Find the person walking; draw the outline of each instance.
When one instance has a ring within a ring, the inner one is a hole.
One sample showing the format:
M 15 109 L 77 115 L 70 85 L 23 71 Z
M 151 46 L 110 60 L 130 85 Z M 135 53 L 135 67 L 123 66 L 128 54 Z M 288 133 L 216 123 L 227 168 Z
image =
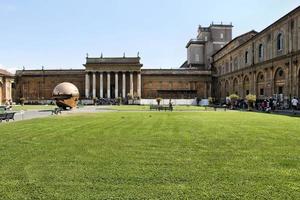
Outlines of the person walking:
M 169 101 L 169 109 L 172 113 L 173 109 L 173 105 L 171 99 Z
M 298 103 L 299 103 L 297 99 L 295 98 L 297 97 L 293 97 L 293 99 L 291 101 L 293 112 L 294 112 L 294 114 L 297 109 Z

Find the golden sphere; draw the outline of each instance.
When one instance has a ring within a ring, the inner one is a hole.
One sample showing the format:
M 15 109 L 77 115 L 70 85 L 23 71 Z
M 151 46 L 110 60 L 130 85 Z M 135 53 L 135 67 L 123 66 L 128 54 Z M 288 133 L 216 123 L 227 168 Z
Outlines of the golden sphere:
M 53 96 L 66 96 L 79 97 L 79 91 L 77 87 L 73 84 L 68 82 L 64 82 L 62 83 L 61 83 L 54 88 L 53 92 Z

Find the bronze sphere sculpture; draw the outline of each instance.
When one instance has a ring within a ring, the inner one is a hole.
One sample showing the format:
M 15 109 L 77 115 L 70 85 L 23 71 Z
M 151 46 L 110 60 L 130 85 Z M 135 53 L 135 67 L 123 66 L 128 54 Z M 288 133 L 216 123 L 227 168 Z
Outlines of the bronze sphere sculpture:
M 59 84 L 54 88 L 53 93 L 53 98 L 55 99 L 56 103 L 57 106 L 64 109 L 71 108 L 71 109 L 76 107 L 79 99 L 79 91 L 77 87 L 73 84 L 68 82 L 64 82 Z

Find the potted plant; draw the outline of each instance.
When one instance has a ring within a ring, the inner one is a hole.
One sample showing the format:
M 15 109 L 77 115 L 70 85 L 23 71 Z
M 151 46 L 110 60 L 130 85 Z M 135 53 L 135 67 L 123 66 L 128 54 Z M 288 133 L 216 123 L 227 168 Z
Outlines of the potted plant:
M 161 100 L 162 102 L 162 98 L 158 97 L 157 99 L 156 97 L 156 101 L 158 105 L 159 107 L 160 105 Z
M 133 104 L 133 95 L 129 93 L 127 94 L 128 104 L 132 105 L 130 104 Z
M 246 99 L 248 103 L 248 110 L 251 111 L 252 111 L 254 107 L 254 103 L 256 102 L 256 95 L 248 94 L 246 97 Z
M 93 97 L 93 104 L 96 105 L 97 105 L 97 98 L 95 97 Z
M 136 94 L 138 93 L 134 93 L 133 98 L 133 103 L 137 105 L 140 104 L 140 97 Z
M 22 97 L 19 99 L 21 106 L 24 106 L 25 99 L 26 98 Z
M 229 98 L 231 102 L 230 105 L 231 103 L 231 109 L 234 109 L 236 105 L 238 100 L 240 97 L 236 94 L 231 94 L 229 97 Z
M 117 97 L 116 99 L 117 105 L 119 105 L 120 107 L 122 100 L 122 98 L 121 97 Z
M 210 97 L 209 96 L 208 101 L 209 105 L 212 105 L 214 102 L 214 98 Z

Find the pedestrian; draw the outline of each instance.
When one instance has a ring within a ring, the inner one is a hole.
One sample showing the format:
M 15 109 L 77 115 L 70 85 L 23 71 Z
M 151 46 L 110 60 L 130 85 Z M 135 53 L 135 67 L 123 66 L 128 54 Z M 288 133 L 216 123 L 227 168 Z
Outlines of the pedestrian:
M 173 107 L 171 99 L 169 101 L 169 110 L 172 111 L 173 111 Z
M 295 98 L 297 97 L 293 97 L 293 99 L 291 101 L 293 111 L 294 113 L 297 109 L 298 103 L 299 103 L 297 99 Z

